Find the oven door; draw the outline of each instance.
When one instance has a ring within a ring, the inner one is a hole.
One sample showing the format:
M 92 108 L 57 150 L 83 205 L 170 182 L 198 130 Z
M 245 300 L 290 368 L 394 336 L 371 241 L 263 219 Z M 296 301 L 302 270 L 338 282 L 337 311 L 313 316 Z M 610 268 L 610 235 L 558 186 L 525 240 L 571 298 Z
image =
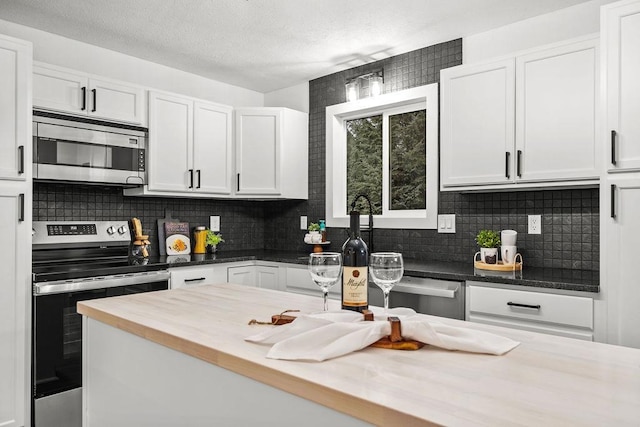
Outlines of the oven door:
M 96 282 L 114 286 L 89 289 L 82 289 L 82 282 L 74 281 L 72 290 L 64 291 L 62 287 L 54 288 L 47 284 L 35 284 L 33 303 L 33 345 L 34 419 L 36 426 L 38 420 L 45 421 L 50 425 L 80 426 L 81 420 L 80 414 L 81 408 L 82 363 L 82 316 L 77 313 L 76 306 L 79 301 L 137 293 L 168 289 L 168 272 L 156 272 L 143 276 L 150 280 L 145 283 L 117 285 L 117 281 L 87 280 L 88 288 L 96 287 Z M 41 294 L 35 291 L 40 288 Z

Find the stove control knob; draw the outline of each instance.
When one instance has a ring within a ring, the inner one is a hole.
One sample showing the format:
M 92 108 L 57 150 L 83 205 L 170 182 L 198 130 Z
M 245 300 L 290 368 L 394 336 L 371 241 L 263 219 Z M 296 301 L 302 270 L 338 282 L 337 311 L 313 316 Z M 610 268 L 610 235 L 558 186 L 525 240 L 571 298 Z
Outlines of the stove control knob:
M 106 230 L 109 235 L 113 235 L 115 232 L 115 228 L 113 226 L 109 226 Z
M 127 230 L 126 226 L 120 226 L 117 231 L 120 235 L 124 235 L 125 234 Z

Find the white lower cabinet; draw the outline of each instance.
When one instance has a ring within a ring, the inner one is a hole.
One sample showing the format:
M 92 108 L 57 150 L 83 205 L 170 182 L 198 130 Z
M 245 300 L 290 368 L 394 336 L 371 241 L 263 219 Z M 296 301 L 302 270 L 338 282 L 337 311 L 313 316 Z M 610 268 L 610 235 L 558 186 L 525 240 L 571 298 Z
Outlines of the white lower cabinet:
M 321 297 L 322 293 L 321 289 L 312 280 L 306 265 L 289 264 L 286 269 L 286 277 L 285 290 L 289 292 Z M 338 283 L 329 289 L 329 299 L 341 299 L 340 287 Z
M 640 311 L 637 306 L 640 301 L 640 279 L 638 278 L 637 253 L 638 242 L 640 238 L 640 174 L 623 173 L 621 174 L 610 174 L 606 178 L 606 184 L 601 190 L 601 228 L 602 232 L 601 243 L 601 282 L 606 294 L 607 306 L 607 343 L 640 348 Z
M 227 274 L 226 267 L 219 264 L 207 264 L 207 265 L 171 268 L 170 270 L 171 276 L 171 289 L 196 286 L 201 285 L 208 284 L 223 283 L 227 281 Z
M 261 288 L 279 290 L 279 267 L 271 266 L 257 265 L 255 266 L 256 282 L 258 287 Z
M 257 287 L 256 281 L 256 277 L 255 266 L 249 265 L 245 266 L 229 267 L 227 269 L 227 281 L 230 283 L 244 285 L 248 286 Z
M 250 265 L 227 267 L 227 278 L 229 283 L 233 283 L 250 286 L 268 289 L 279 290 L 279 267 L 256 264 L 257 265 Z
M 174 267 L 170 268 L 171 278 L 171 289 L 228 282 L 247 286 L 278 290 L 284 290 L 280 288 L 280 267 L 275 263 L 264 264 L 254 261 L 244 261 L 240 262 L 216 263 L 193 266 Z
M 549 334 L 592 341 L 594 324 L 593 315 L 593 298 L 587 297 L 518 290 L 488 287 L 486 283 L 474 282 L 467 282 L 467 310 L 466 317 L 468 321 Z

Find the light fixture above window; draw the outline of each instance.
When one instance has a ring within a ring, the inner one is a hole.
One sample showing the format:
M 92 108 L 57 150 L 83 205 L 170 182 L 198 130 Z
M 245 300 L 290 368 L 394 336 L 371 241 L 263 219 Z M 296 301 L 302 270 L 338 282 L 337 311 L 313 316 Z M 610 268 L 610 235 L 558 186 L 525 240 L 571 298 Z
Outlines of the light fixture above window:
M 363 98 L 374 96 L 377 96 L 383 93 L 384 89 L 383 69 L 348 79 L 345 83 L 346 99 L 348 102 Z

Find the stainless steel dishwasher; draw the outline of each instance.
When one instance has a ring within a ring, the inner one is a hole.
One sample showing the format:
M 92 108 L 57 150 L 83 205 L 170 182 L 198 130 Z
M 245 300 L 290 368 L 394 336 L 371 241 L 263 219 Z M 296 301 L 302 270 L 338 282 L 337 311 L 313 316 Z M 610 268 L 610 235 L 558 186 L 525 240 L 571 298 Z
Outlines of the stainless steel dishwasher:
M 420 313 L 463 320 L 465 319 L 465 294 L 463 281 L 457 281 L 405 276 L 398 285 L 391 289 L 389 307 L 406 307 L 411 308 Z M 383 307 L 383 291 L 370 281 L 369 290 L 369 304 Z

